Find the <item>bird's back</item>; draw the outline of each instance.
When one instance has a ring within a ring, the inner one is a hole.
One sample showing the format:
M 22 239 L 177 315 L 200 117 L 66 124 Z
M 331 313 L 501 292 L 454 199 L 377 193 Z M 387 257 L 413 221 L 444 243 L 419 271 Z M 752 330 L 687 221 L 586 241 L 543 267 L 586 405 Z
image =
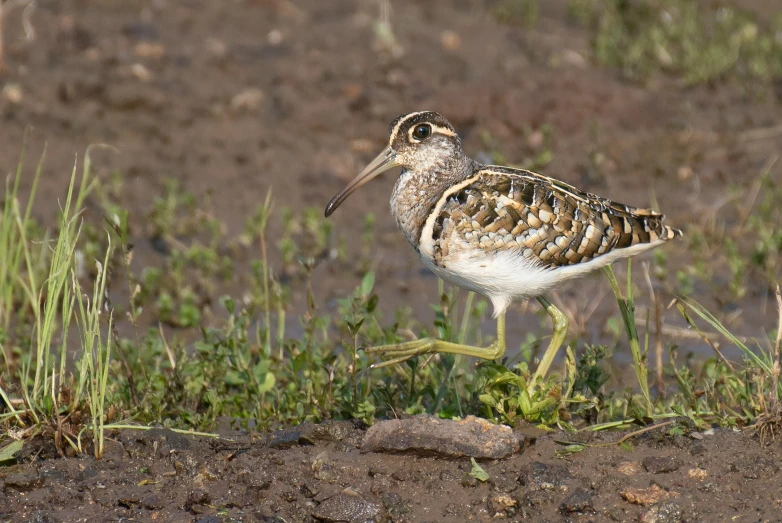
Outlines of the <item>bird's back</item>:
M 682 232 L 663 224 L 664 216 L 652 210 L 635 208 L 584 192 L 562 182 L 529 171 L 504 167 L 487 166 L 477 169 L 473 175 L 445 192 L 438 203 L 430 229 L 434 262 L 447 257 L 455 236 L 484 253 L 516 252 L 540 268 L 563 268 L 583 264 L 605 257 L 612 259 L 633 255 L 668 240 L 681 236 Z

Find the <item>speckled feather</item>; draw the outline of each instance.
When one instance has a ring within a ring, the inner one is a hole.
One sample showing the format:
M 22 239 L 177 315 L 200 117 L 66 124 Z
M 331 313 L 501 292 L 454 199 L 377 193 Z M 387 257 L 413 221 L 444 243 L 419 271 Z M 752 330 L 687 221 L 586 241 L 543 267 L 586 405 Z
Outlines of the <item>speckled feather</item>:
M 454 233 L 467 244 L 488 254 L 511 251 L 516 252 L 542 268 L 565 267 L 590 261 L 612 251 L 660 240 L 668 240 L 681 236 L 681 231 L 662 224 L 665 216 L 650 210 L 630 207 L 577 189 L 562 182 L 525 170 L 491 166 L 478 169 L 454 190 L 446 192 L 432 230 L 434 263 L 438 264 L 447 257 Z

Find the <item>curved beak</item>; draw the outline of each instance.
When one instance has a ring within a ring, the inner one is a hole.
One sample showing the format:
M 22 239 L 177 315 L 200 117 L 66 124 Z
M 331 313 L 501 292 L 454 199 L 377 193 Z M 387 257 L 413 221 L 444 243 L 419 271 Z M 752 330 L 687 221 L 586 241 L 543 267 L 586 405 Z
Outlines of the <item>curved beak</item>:
M 382 152 L 343 189 L 332 198 L 326 207 L 325 212 L 326 217 L 330 216 L 336 209 L 343 202 L 355 191 L 375 177 L 379 174 L 388 170 L 398 165 L 395 160 L 396 154 L 390 146 L 385 148 Z

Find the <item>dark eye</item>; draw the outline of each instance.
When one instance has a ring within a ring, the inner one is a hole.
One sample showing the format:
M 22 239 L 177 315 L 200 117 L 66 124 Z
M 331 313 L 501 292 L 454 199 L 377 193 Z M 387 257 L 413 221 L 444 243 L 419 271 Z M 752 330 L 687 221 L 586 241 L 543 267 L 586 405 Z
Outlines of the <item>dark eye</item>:
M 417 125 L 413 132 L 414 137 L 419 140 L 423 140 L 429 137 L 431 133 L 431 126 L 427 124 Z

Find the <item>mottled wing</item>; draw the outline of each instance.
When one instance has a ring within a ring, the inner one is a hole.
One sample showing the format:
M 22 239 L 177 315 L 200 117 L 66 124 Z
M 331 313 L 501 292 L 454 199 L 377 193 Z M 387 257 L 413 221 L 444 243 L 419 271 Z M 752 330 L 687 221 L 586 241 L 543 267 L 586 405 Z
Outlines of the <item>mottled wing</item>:
M 433 229 L 435 261 L 447 255 L 451 243 L 445 240 L 455 232 L 468 243 L 491 252 L 513 250 L 545 267 L 560 267 L 583 263 L 615 250 L 672 239 L 681 235 L 681 231 L 662 224 L 664 216 L 651 210 L 634 208 L 583 192 L 565 183 L 528 171 L 496 167 L 489 167 L 479 171 L 449 194 L 441 207 Z

